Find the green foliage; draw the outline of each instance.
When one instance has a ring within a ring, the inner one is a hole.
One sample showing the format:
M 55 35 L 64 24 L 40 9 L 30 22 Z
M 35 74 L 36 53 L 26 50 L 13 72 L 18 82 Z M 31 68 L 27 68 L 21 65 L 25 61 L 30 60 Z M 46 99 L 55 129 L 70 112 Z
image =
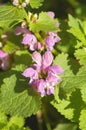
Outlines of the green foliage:
M 68 130 L 66 129 L 71 130 L 77 130 L 77 126 L 71 123 L 62 123 L 58 125 L 57 126 L 54 130 Z
M 20 51 L 16 51 L 15 60 L 16 66 L 13 68 L 11 69 L 18 71 L 22 71 L 20 72 L 24 71 L 25 68 L 31 65 L 32 62 L 31 55 L 27 50 L 18 50 Z M 22 59 L 22 60 L 21 61 L 21 59 Z
M 53 31 L 57 30 L 57 28 L 55 24 L 57 20 L 55 18 L 55 20 L 49 17 L 47 13 L 45 12 L 41 12 L 39 15 L 39 16 L 38 20 L 34 23 L 30 23 L 30 30 L 33 31 Z
M 15 35 L 11 32 L 10 31 L 7 37 L 6 43 L 4 44 L 3 49 L 4 51 L 10 54 L 14 53 L 18 50 L 23 48 L 23 46 L 20 41 L 21 41 L 22 36 L 21 38 L 21 36 L 17 36 Z
M 12 69 L 7 72 L 4 72 L 4 76 L 3 73 L 0 74 L 1 78 L 0 83 L 1 87 L 0 104 L 1 108 L 3 108 L 3 110 L 4 110 L 6 114 L 15 115 L 17 115 L 25 117 L 31 116 L 31 115 L 36 113 L 40 108 L 41 103 L 40 98 L 40 97 L 33 89 L 33 88 L 28 85 L 28 81 L 22 76 L 22 73 L 26 67 L 31 64 L 31 57 L 30 53 L 26 50 L 18 50 L 20 51 L 16 51 L 15 56 L 15 62 L 16 66 L 12 68 Z
M 9 118 L 9 116 L 6 116 L 4 112 L 0 110 L 0 130 L 31 130 L 28 128 L 23 127 L 24 125 L 24 119 L 20 116 L 15 115 L 17 116 L 13 116 Z
M 79 49 L 75 51 L 75 56 L 77 60 L 78 58 L 80 65 L 86 65 L 86 49 L 84 48 L 80 49 Z
M 38 8 L 43 4 L 41 3 L 45 0 L 30 0 L 30 4 L 32 8 Z
M 35 17 L 33 14 L 34 8 L 38 9 L 42 4 L 44 0 L 30 0 L 30 6 L 32 7 L 20 8 L 16 7 L 9 4 L 5 4 L 0 7 L 0 34 L 2 35 L 5 31 L 9 32 L 6 40 L 0 37 L 0 42 L 3 44 L 0 49 L 10 54 L 11 62 L 12 66 L 9 70 L 5 71 L 0 70 L 0 108 L 4 111 L 0 111 L 0 130 L 29 130 L 29 128 L 22 127 L 26 124 L 25 123 L 24 118 L 28 117 L 37 113 L 37 112 L 41 107 L 41 100 L 40 96 L 33 88 L 33 87 L 28 85 L 29 79 L 27 79 L 22 75 L 22 71 L 33 63 L 32 58 L 32 52 L 27 49 L 29 48 L 21 44 L 22 35 L 16 36 L 12 33 L 17 26 L 21 26 L 20 24 L 26 23 L 25 27 L 31 31 L 36 35 L 40 32 L 41 36 L 49 32 L 57 31 L 56 23 L 58 22 L 57 19 L 50 18 L 47 13 L 48 12 L 43 12 L 39 13 L 38 19 L 34 21 Z M 54 58 L 53 64 L 56 64 L 62 67 L 64 71 L 64 73 L 60 75 L 62 79 L 61 83 L 55 87 L 55 93 L 53 97 L 53 95 L 49 96 L 50 100 L 45 96 L 42 101 L 44 101 L 42 105 L 46 104 L 45 98 L 48 103 L 52 100 L 51 104 L 56 108 L 56 110 L 68 119 L 78 124 L 79 128 L 82 130 L 86 130 L 86 125 L 85 127 L 86 121 L 86 20 L 81 21 L 81 20 L 74 17 L 68 14 L 68 23 L 61 22 L 61 27 L 58 34 L 61 38 L 60 43 L 55 45 L 56 53 L 63 52 Z M 54 129 L 57 130 L 78 130 L 77 125 L 68 122 L 67 124 L 62 122 Z M 49 110 L 45 105 L 45 110 L 46 126 L 48 128 L 50 128 L 46 115 L 48 115 L 51 117 L 51 114 L 49 115 Z M 75 7 L 79 5 L 73 0 L 73 3 L 71 0 L 67 3 Z M 29 11 L 32 11 L 32 14 L 31 17 Z M 42 50 L 41 53 L 45 53 L 45 50 Z M 40 118 L 37 114 L 38 121 Z M 51 112 L 52 114 L 55 112 Z M 54 117 L 52 120 L 56 118 Z M 57 12 L 57 6 L 56 9 Z M 1 64 L 2 60 L 0 63 Z
M 18 23 L 18 22 L 22 21 L 22 18 L 23 20 L 26 16 L 26 13 L 24 9 L 22 8 L 23 9 L 18 9 L 18 8 L 11 5 L 2 5 L 4 6 L 0 6 L 0 25 L 1 27 L 5 27 L 9 26 L 13 23 L 14 25 L 14 23 Z
M 54 64 L 58 64 L 59 65 L 63 68 L 64 72 L 61 77 L 62 77 L 62 81 L 59 86 L 66 92 L 68 93 L 72 91 L 76 88 L 79 88 L 83 85 L 81 84 L 85 84 L 86 82 L 85 78 L 86 76 L 86 68 L 84 67 L 80 68 L 80 69 L 77 74 L 74 74 L 72 68 L 71 70 L 71 66 L 67 65 L 70 63 L 68 63 L 67 54 L 63 55 L 65 54 L 59 54 L 54 61 Z M 78 64 L 77 62 L 76 64 Z
M 38 94 L 29 86 L 28 87 L 28 82 L 26 82 L 24 78 L 18 73 L 18 75 L 16 71 L 15 74 L 12 74 L 12 70 L 10 74 L 9 72 L 8 78 L 6 78 L 2 81 L 4 82 L 1 86 L 1 90 L 0 103 L 1 109 L 2 107 L 5 112 L 6 113 L 12 115 L 17 115 L 25 117 L 30 116 L 33 114 L 34 114 L 39 110 L 41 102 L 40 104 L 40 98 Z M 10 75 L 11 73 L 11 77 Z
M 80 21 L 82 20 L 77 19 L 76 20 L 73 16 L 69 15 L 69 20 L 68 25 L 69 23 L 70 29 L 67 31 L 73 34 L 73 36 L 75 36 L 78 41 L 77 43 L 78 43 L 76 47 L 77 48 L 78 48 L 83 45 L 84 46 L 86 46 L 86 41 L 85 32 L 86 34 L 84 27 L 85 22 Z
M 81 130 L 86 130 L 86 107 L 85 109 L 81 111 L 80 115 L 80 119 L 78 120 L 80 121 L 79 126 Z
M 86 75 L 86 66 L 81 67 L 77 73 L 75 74 L 74 74 L 69 65 L 68 59 L 66 54 L 64 55 L 65 54 L 61 54 L 57 56 L 54 62 L 56 65 L 56 63 L 64 68 L 64 74 L 62 74 L 62 81 L 59 86 L 56 87 L 55 92 L 54 99 L 51 103 L 58 111 L 68 119 L 72 121 L 72 122 L 76 122 L 78 123 L 81 130 L 85 130 L 86 129 L 85 125 L 86 121 L 86 115 L 85 117 L 86 110 L 85 112 L 86 107 L 85 102 L 86 104 L 86 83 L 85 79 Z M 84 66 L 85 65 L 85 61 L 83 61 Z M 65 93 L 66 92 L 68 93 Z
M 82 99 L 85 103 L 86 101 L 86 84 L 82 86 L 84 87 L 81 89 L 81 93 Z

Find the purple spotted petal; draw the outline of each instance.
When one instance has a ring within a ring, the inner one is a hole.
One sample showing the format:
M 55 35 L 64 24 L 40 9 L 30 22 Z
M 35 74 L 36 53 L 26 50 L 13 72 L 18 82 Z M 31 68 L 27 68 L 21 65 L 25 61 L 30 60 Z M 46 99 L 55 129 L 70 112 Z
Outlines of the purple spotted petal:
M 49 32 L 49 35 L 44 39 L 46 44 L 50 50 L 52 50 L 54 45 L 55 45 L 55 43 L 60 41 L 61 40 L 59 36 L 58 37 L 57 33 L 53 32 Z
M 61 80 L 61 78 L 60 77 L 55 75 L 54 73 L 50 72 L 49 72 L 47 77 L 46 80 L 48 82 L 52 85 L 50 86 L 54 86 L 58 84 Z
M 36 37 L 32 34 L 25 34 L 25 35 L 22 41 L 22 44 L 26 45 L 35 44 L 37 41 Z
M 53 38 L 52 39 L 55 41 L 53 42 L 59 42 L 61 40 L 59 36 L 58 37 L 57 33 L 53 32 L 49 32 L 49 36 Z
M 54 66 L 50 66 L 48 70 L 49 71 L 53 72 L 55 74 L 59 74 L 63 73 L 63 70 L 60 66 L 56 65 L 52 65 Z
M 44 70 L 45 69 L 51 65 L 53 60 L 53 56 L 51 52 L 50 51 L 46 51 L 43 56 L 42 59 L 43 64 L 42 62 L 43 66 Z
M 47 36 L 45 39 L 45 42 L 49 49 L 52 50 L 54 45 L 55 45 L 55 43 L 52 37 L 51 36 Z

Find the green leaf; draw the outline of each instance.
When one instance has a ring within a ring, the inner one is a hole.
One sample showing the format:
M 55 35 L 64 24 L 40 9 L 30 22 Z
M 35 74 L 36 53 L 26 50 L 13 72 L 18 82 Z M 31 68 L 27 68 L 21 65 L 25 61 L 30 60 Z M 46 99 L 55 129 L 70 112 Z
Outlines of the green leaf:
M 67 31 L 71 33 L 77 38 L 75 39 L 77 39 L 81 42 L 81 46 L 84 45 L 86 45 L 86 39 L 85 35 L 84 26 L 83 22 L 78 19 L 75 18 L 70 15 L 69 16 L 69 22 L 68 23 L 71 28 Z
M 15 56 L 15 62 L 16 66 L 11 69 L 13 70 L 20 71 L 24 71 L 25 68 L 31 65 L 32 61 L 31 54 L 26 50 L 18 50 L 20 51 L 16 51 Z
M 85 86 L 84 84 L 82 88 L 81 89 L 81 93 L 82 99 L 86 104 L 86 83 Z
M 68 19 L 69 19 L 68 23 L 70 27 L 75 28 L 79 28 L 79 23 L 78 19 L 74 18 L 72 15 L 68 14 Z
M 30 23 L 30 30 L 33 31 L 53 31 L 57 30 L 57 28 L 55 24 L 57 20 L 50 18 L 46 12 L 41 12 L 39 15 L 39 17 L 37 21 L 33 23 Z
M 57 127 L 53 130 L 77 130 L 77 126 L 71 123 L 60 123 L 62 124 L 58 124 Z
M 85 35 L 86 35 L 86 21 L 83 21 L 83 27 Z
M 17 36 L 15 35 L 11 32 L 12 33 L 9 33 L 8 37 L 4 46 L 3 45 L 3 50 L 8 53 L 10 54 L 15 52 L 20 49 L 24 48 L 22 44 L 21 43 L 21 36 Z
M 36 114 L 36 113 L 40 108 L 40 104 L 41 104 L 40 100 L 40 96 L 34 91 L 32 87 L 28 86 L 28 82 L 24 79 L 22 75 L 18 73 L 13 71 L 13 72 L 12 71 L 8 74 L 8 78 L 6 78 L 2 81 L 4 82 L 2 86 L 1 87 L 0 105 L 2 107 L 6 114 L 9 114 L 13 116 L 16 115 L 26 117 L 33 115 L 31 114 Z M 14 73 L 16 74 L 11 74 Z
M 78 73 L 76 74 L 73 73 L 73 71 L 69 65 L 68 61 L 67 56 L 66 54 L 60 54 L 55 58 L 54 63 L 55 64 L 56 64 L 62 67 L 64 71 L 62 75 L 61 74 L 62 80 L 62 81 L 59 85 L 59 87 L 63 89 L 64 91 L 68 93 L 76 89 L 77 88 L 83 87 L 82 86 L 82 84 L 86 84 L 86 79 L 85 81 L 86 73 L 86 67 L 82 67 L 80 68 Z
M 18 22 L 22 21 L 22 18 L 23 20 L 26 16 L 26 13 L 24 9 L 22 8 L 23 9 L 18 9 L 18 8 L 11 5 L 2 5 L 4 6 L 0 6 L 0 26 L 5 27 L 3 26 L 9 25 L 13 22 L 15 21 L 17 22 L 20 21 Z
M 57 92 L 57 90 L 56 88 L 55 94 L 55 98 L 51 103 L 58 111 L 59 112 L 63 115 L 66 117 L 64 118 L 66 118 L 74 122 L 75 122 L 79 123 L 79 119 L 80 113 L 81 111 L 84 106 L 84 102 L 82 100 L 81 94 L 80 90 L 76 89 L 75 91 L 70 94 L 67 94 L 65 99 L 63 98 L 62 100 L 60 97 L 60 92 L 62 91 Z M 59 98 L 57 95 L 58 92 Z
M 32 8 L 38 8 L 43 4 L 41 3 L 45 0 L 30 0 L 30 4 Z
M 84 48 L 76 50 L 74 56 L 75 54 L 76 59 L 79 60 L 80 65 L 86 65 L 86 48 Z
M 23 127 L 24 123 L 24 119 L 21 117 L 16 116 L 12 116 L 10 119 L 9 123 L 8 124 L 9 128 L 10 127 L 13 125 L 19 126 L 17 127 L 19 128 Z
M 0 111 L 0 129 L 2 129 L 6 124 L 7 126 L 7 117 L 3 111 L 1 109 Z
M 83 45 L 86 45 L 86 39 L 84 33 L 79 29 L 81 28 L 71 28 L 71 29 L 67 31 L 71 33 L 75 36 L 75 37 L 83 43 Z
M 79 128 L 82 130 L 86 130 L 86 108 L 85 110 L 83 109 L 80 114 L 80 120 L 79 118 L 80 123 L 79 124 Z

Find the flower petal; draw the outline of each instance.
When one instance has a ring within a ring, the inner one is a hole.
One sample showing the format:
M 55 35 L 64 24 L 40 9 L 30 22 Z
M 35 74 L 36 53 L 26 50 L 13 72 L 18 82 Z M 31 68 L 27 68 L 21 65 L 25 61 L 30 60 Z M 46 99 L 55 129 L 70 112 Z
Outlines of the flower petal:
M 47 78 L 46 77 L 46 82 L 48 82 L 52 85 L 50 86 L 54 86 L 58 84 L 61 80 L 62 79 L 58 76 L 57 76 L 54 74 L 50 72 L 49 71 Z
M 33 83 L 34 87 L 37 91 L 38 92 L 40 93 L 41 97 L 45 96 L 46 92 L 45 91 L 45 85 L 46 85 L 44 80 L 42 79 L 38 80 L 37 80 Z
M 30 67 L 28 68 L 24 71 L 22 75 L 25 77 L 29 77 L 33 79 L 38 79 L 38 75 L 37 71 Z
M 32 58 L 39 66 L 41 66 L 42 58 L 41 59 L 41 54 L 39 52 L 35 51 L 34 53 L 33 51 Z
M 25 34 L 25 35 L 22 41 L 22 44 L 26 45 L 35 44 L 37 41 L 36 37 L 32 34 Z
M 52 65 L 54 66 L 50 66 L 48 70 L 49 71 L 53 72 L 55 74 L 59 74 L 63 73 L 63 70 L 60 66 L 56 65 Z
M 14 31 L 15 34 L 18 35 L 22 34 L 22 33 L 26 34 L 31 32 L 25 28 L 19 27 L 17 27 Z
M 51 52 L 50 51 L 46 51 L 43 56 L 42 59 L 42 64 L 44 69 L 45 69 L 52 64 L 53 58 L 53 56 Z
M 46 13 L 51 17 L 49 18 L 54 18 L 55 16 L 54 12 L 50 11 Z

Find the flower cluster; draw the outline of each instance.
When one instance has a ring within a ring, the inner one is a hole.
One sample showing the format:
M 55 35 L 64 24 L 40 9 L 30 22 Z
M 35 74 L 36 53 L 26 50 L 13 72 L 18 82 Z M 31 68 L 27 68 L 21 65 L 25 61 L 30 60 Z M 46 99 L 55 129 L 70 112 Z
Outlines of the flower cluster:
M 18 35 L 23 34 L 23 38 L 21 42 L 21 43 L 29 48 L 29 50 L 33 52 L 32 54 L 32 58 L 34 62 L 34 64 L 33 64 L 23 72 L 23 76 L 30 79 L 29 84 L 31 86 L 33 86 L 36 91 L 39 92 L 42 97 L 46 95 L 54 94 L 54 86 L 58 85 L 58 83 L 62 80 L 59 75 L 59 74 L 63 73 L 63 69 L 60 66 L 56 65 L 52 65 L 54 57 L 52 53 L 52 51 L 54 48 L 55 44 L 59 42 L 60 41 L 60 37 L 58 36 L 57 32 L 39 32 L 33 33 L 29 30 L 28 30 L 26 26 L 21 26 L 23 27 L 17 27 L 15 31 L 15 34 Z M 47 12 L 47 13 L 51 19 L 54 18 L 54 13 L 52 12 Z M 59 24 L 57 23 L 55 23 L 58 28 Z M 41 53 L 42 51 L 42 55 Z
M 0 69 L 5 70 L 7 70 L 9 67 L 9 54 L 1 50 L 0 51 Z
M 41 95 L 42 97 L 47 94 L 50 95 L 50 94 L 54 94 L 54 86 L 58 84 L 61 80 L 61 78 L 56 74 L 60 74 L 64 71 L 63 70 L 60 66 L 55 65 L 51 65 L 53 61 L 53 57 L 54 58 L 51 52 L 50 51 L 46 51 L 43 55 L 42 57 L 41 54 L 39 52 L 35 51 L 34 53 L 33 51 L 32 58 L 36 63 L 37 64 L 34 64 L 30 67 L 26 69 L 23 73 L 23 76 L 31 78 L 30 79 L 29 84 L 33 86 Z
M 25 7 L 29 4 L 29 0 L 13 0 L 13 4 L 14 6 L 18 6 L 19 8 L 24 7 Z

